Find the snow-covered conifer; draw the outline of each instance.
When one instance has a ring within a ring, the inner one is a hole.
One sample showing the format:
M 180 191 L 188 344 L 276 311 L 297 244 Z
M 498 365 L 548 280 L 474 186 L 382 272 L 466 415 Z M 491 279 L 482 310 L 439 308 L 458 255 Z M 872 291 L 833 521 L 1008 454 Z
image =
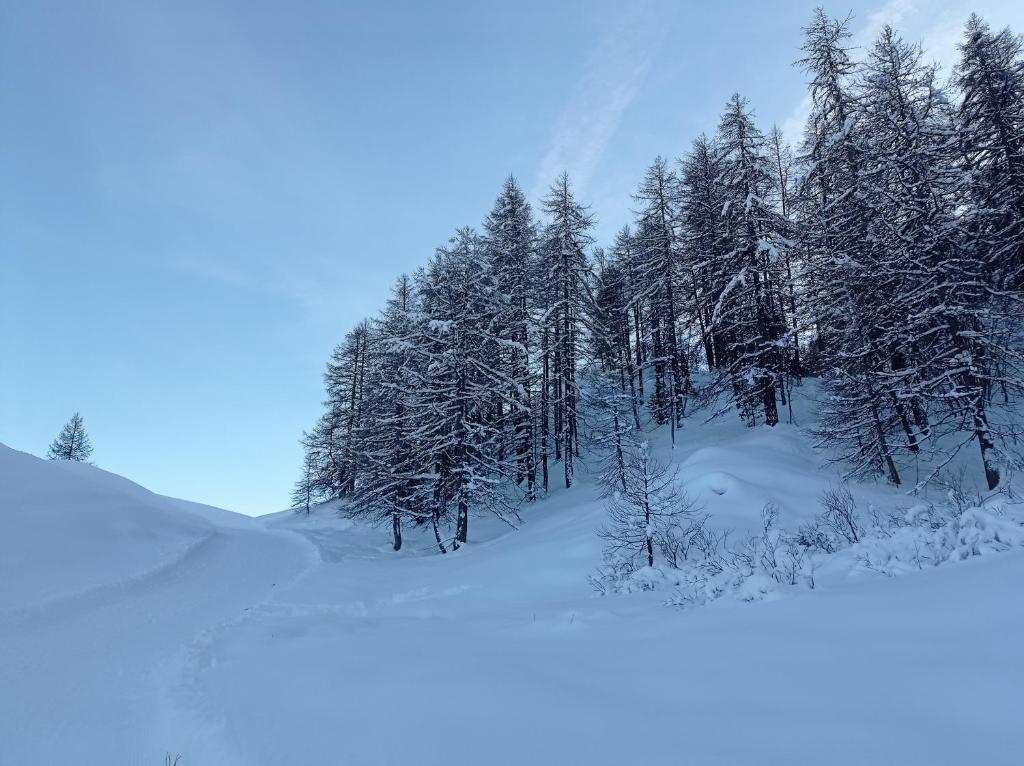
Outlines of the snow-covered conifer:
M 497 398 L 498 412 L 505 438 L 517 461 L 517 483 L 525 484 L 528 501 L 536 497 L 536 473 L 534 435 L 534 377 L 531 369 L 534 341 L 531 324 L 534 307 L 531 301 L 536 273 L 536 233 L 531 208 L 515 179 L 509 176 L 484 223 L 484 250 L 492 276 L 495 323 L 492 331 L 499 346 L 498 351 L 501 373 L 509 385 L 508 395 Z
M 543 208 L 548 220 L 544 230 L 541 271 L 545 310 L 540 320 L 545 348 L 544 364 L 547 370 L 545 404 L 551 408 L 553 418 L 552 435 L 556 456 L 563 460 L 565 486 L 572 486 L 574 471 L 574 458 L 578 455 L 579 397 L 577 375 L 585 345 L 586 322 L 592 311 L 591 271 L 587 250 L 593 243 L 591 232 L 593 218 L 588 209 L 576 201 L 567 175 L 563 174 L 551 187 L 543 202 Z
M 92 444 L 84 428 L 82 416 L 76 412 L 64 426 L 59 434 L 50 445 L 48 452 L 48 458 L 52 460 L 71 460 L 81 462 L 88 462 L 93 450 Z
M 679 488 L 676 473 L 651 455 L 646 442 L 641 442 L 627 455 L 621 476 L 610 476 L 614 483 L 607 503 L 609 518 L 598 534 L 606 543 L 606 553 L 621 559 L 639 560 L 649 567 L 655 566 L 655 552 L 671 546 L 672 539 L 679 535 L 682 523 L 695 512 L 693 504 Z

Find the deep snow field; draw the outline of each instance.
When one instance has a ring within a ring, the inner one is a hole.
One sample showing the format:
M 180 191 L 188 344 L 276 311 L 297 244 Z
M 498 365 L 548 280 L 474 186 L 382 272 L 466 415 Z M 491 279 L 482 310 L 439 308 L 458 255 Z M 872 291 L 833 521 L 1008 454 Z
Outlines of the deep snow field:
M 165 754 L 181 754 L 181 766 L 399 764 L 1024 764 L 1024 563 L 1019 508 L 993 506 L 1002 534 L 983 530 L 963 543 L 977 556 L 884 576 L 839 553 L 822 562 L 814 587 L 769 588 L 753 600 L 726 597 L 695 608 L 666 606 L 669 590 L 597 597 L 587 578 L 601 562 L 603 505 L 588 477 L 523 511 L 518 531 L 492 519 L 472 518 L 469 544 L 447 556 L 438 555 L 428 534 L 408 529 L 403 552 L 391 552 L 387 531 L 356 526 L 325 505 L 307 517 L 287 512 L 257 519 L 160 496 L 92 466 L 43 461 L 0 445 L 0 764 L 163 765 Z M 747 429 L 732 415 L 707 423 L 698 415 L 686 421 L 674 453 L 662 431 L 650 435 L 656 453 L 679 464 L 681 480 L 717 524 L 744 533 L 757 529 L 765 502 L 778 504 L 782 526 L 793 527 L 819 513 L 818 496 L 839 477 L 801 430 L 809 404 L 800 400 L 795 425 Z M 915 500 L 880 484 L 856 487 L 858 502 L 880 508 L 914 505 Z

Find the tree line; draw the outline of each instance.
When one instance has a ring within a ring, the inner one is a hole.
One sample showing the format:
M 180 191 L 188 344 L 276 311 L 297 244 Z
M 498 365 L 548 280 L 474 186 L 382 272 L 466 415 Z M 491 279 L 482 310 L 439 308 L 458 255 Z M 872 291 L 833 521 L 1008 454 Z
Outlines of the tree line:
M 834 19 L 818 9 L 805 29 L 799 68 L 808 79 L 810 111 L 801 141 L 791 148 L 777 127 L 763 133 L 746 98 L 731 96 L 713 135 L 697 137 L 684 158 L 652 162 L 634 195 L 635 219 L 605 248 L 594 246 L 592 213 L 576 197 L 567 174 L 554 181 L 536 213 L 514 178 L 507 179 L 481 229 L 460 228 L 421 269 L 398 278 L 382 311 L 352 329 L 327 362 L 325 412 L 304 438 L 304 470 L 293 497 L 297 508 L 344 497 L 348 514 L 391 526 L 397 551 L 407 524 L 430 524 L 441 552 L 466 542 L 471 514 L 486 511 L 514 524 L 518 504 L 544 496 L 555 482 L 571 487 L 578 458 L 589 448 L 609 460 L 611 481 L 622 480 L 622 465 L 646 457 L 635 436 L 650 422 L 668 428 L 674 445 L 688 410 L 734 411 L 749 425 L 777 425 L 795 384 L 807 376 L 821 377 L 823 394 L 815 437 L 846 463 L 851 478 L 879 474 L 900 485 L 899 457 L 924 451 L 948 460 L 959 446 L 974 444 L 990 490 L 1015 466 L 1013 401 L 1024 387 L 1021 326 L 1024 283 L 1024 63 L 1020 38 L 1007 29 L 996 32 L 975 15 L 967 22 L 952 78 L 944 83 L 922 49 L 886 27 L 862 56 L 851 48 L 850 19 Z

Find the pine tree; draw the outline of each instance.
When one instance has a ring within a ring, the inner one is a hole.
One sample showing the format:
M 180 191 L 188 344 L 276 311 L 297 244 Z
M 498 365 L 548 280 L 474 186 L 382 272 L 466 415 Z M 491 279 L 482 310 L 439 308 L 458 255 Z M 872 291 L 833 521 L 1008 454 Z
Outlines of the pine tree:
M 495 309 L 495 325 L 492 331 L 500 346 L 498 350 L 502 375 L 509 381 L 510 389 L 507 396 L 499 397 L 498 404 L 505 437 L 518 462 L 517 483 L 526 484 L 527 499 L 532 501 L 536 496 L 536 473 L 534 435 L 533 376 L 531 370 L 531 356 L 534 341 L 531 330 L 533 308 L 531 301 L 536 265 L 536 233 L 530 206 L 514 178 L 509 177 L 485 222 L 484 249 L 493 280 Z
M 726 272 L 727 241 L 725 220 L 722 214 L 726 202 L 721 159 L 713 142 L 703 135 L 696 139 L 690 152 L 681 163 L 680 205 L 684 235 L 682 272 L 686 286 L 687 310 L 696 323 L 708 370 L 715 370 L 726 365 L 730 357 L 725 331 L 714 323 L 714 310 L 718 299 L 728 283 Z
M 439 249 L 418 282 L 422 316 L 414 349 L 421 360 L 413 418 L 416 424 L 415 438 L 422 444 L 422 469 L 429 471 L 424 484 L 436 517 L 455 517 L 454 549 L 467 541 L 470 511 L 489 512 L 506 521 L 517 517 L 515 501 L 506 490 L 506 484 L 516 476 L 518 459 L 502 450 L 502 433 L 495 407 L 513 404 L 513 383 L 501 372 L 500 351 L 504 346 L 494 332 L 497 320 L 494 275 L 489 266 L 480 237 L 470 229 L 459 229 L 446 247 Z
M 819 443 L 838 448 L 839 457 L 851 463 L 853 476 L 884 469 L 893 485 L 901 483 L 894 457 L 900 448 L 895 435 L 900 422 L 894 408 L 897 401 L 889 384 L 887 351 L 881 341 L 891 306 L 880 271 L 887 256 L 875 229 L 878 224 L 875 208 L 881 202 L 877 187 L 869 184 L 872 153 L 864 123 L 863 105 L 856 90 L 858 71 L 849 50 L 849 19 L 834 20 L 818 8 L 805 32 L 804 57 L 799 63 L 810 79 L 811 110 L 805 131 L 801 160 L 806 167 L 796 204 L 807 273 L 804 299 L 813 322 L 812 355 L 816 366 L 826 371 L 818 435 Z
M 545 357 L 547 390 L 544 404 L 553 410 L 553 436 L 557 456 L 563 459 L 565 485 L 568 489 L 573 484 L 574 460 L 578 453 L 579 394 L 577 386 L 577 374 L 584 345 L 585 324 L 592 311 L 591 273 L 587 250 L 593 243 L 590 232 L 594 219 L 585 207 L 576 202 L 567 175 L 563 174 L 552 186 L 543 201 L 543 209 L 549 221 L 545 229 L 542 256 L 546 260 L 544 283 L 547 309 L 541 319 Z
M 800 351 L 796 277 L 797 273 L 797 242 L 799 230 L 794 220 L 794 206 L 793 202 L 797 164 L 790 145 L 786 142 L 779 127 L 774 125 L 768 136 L 769 155 L 775 177 L 776 200 L 774 206 L 780 216 L 780 238 L 791 245 L 782 250 L 785 269 L 785 283 L 783 301 L 783 315 L 788 310 L 788 326 L 791 330 L 790 361 L 788 372 L 798 379 L 803 375 Z M 785 385 L 781 390 L 785 397 Z
M 304 456 L 302 477 L 297 481 L 291 496 L 292 508 L 296 513 L 310 514 L 312 505 L 315 501 L 316 471 L 315 456 L 308 452 Z
M 621 381 L 613 370 L 604 370 L 592 365 L 587 371 L 583 388 L 586 417 L 591 447 L 597 454 L 600 460 L 598 480 L 607 496 L 619 491 L 625 492 L 627 488 L 627 460 L 636 450 L 639 427 L 633 425 L 633 412 L 635 401 L 622 387 Z
M 671 439 L 674 446 L 676 430 L 681 424 L 686 405 L 686 396 L 689 389 L 689 367 L 686 353 L 679 338 L 680 302 L 677 292 L 680 281 L 678 188 L 678 179 L 662 157 L 658 157 L 646 173 L 634 198 L 640 205 L 636 242 L 642 253 L 642 273 L 639 278 L 645 299 L 650 308 L 649 313 L 653 348 L 654 392 L 652 412 L 657 422 L 670 424 Z
M 590 324 L 591 358 L 598 365 L 603 377 L 614 376 L 618 381 L 620 395 L 628 397 L 631 418 L 636 429 L 641 428 L 640 410 L 633 363 L 630 312 L 629 285 L 626 266 L 619 258 L 628 257 L 628 252 L 618 245 L 608 257 L 600 247 L 594 252 L 594 297 Z M 629 236 L 628 232 L 620 232 L 619 243 Z
M 359 427 L 364 396 L 371 337 L 370 323 L 364 320 L 345 336 L 344 343 L 335 348 L 325 372 L 326 406 L 331 429 L 334 433 L 333 441 L 340 444 L 339 454 L 332 456 L 332 495 L 337 496 L 349 495 L 354 491 L 359 458 L 352 450 L 353 436 Z
M 884 28 L 868 55 L 860 85 L 861 121 L 865 151 L 865 195 L 872 211 L 861 269 L 861 292 L 872 298 L 860 304 L 872 307 L 869 343 L 877 359 L 875 366 L 876 387 L 894 413 L 908 450 L 916 453 L 931 429 L 922 397 L 932 386 L 928 369 L 936 331 L 944 332 L 934 320 L 937 293 L 931 289 L 937 264 L 958 257 L 954 213 L 956 178 L 952 162 L 953 136 L 948 105 L 937 82 L 934 66 L 923 64 L 921 49 L 903 42 L 889 26 Z
M 1007 29 L 994 34 L 985 22 L 973 14 L 967 24 L 964 39 L 960 46 L 961 58 L 953 79 L 961 93 L 957 117 L 963 169 L 968 179 L 967 204 L 964 225 L 969 237 L 968 245 L 984 263 L 992 275 L 992 280 L 999 288 L 1024 289 L 1024 61 L 1021 38 Z
M 417 437 L 418 424 L 415 419 L 420 371 L 419 358 L 414 349 L 420 334 L 418 301 L 412 278 L 403 274 L 396 282 L 386 306 L 369 331 L 375 340 L 369 345 L 373 352 L 367 361 L 364 414 L 353 433 L 348 452 L 361 456 L 359 480 L 355 485 L 349 513 L 378 524 L 389 523 L 392 529 L 393 549 L 401 550 L 403 523 L 432 520 L 436 528 L 437 520 L 422 497 L 425 455 Z
M 93 450 L 89 437 L 84 428 L 82 416 L 76 412 L 65 425 L 58 436 L 51 444 L 48 451 L 48 458 L 52 460 L 71 460 L 79 462 L 88 462 Z
M 617 266 L 621 281 L 623 308 L 626 314 L 623 356 L 627 374 L 635 376 L 636 384 L 630 383 L 634 401 L 642 401 L 645 393 L 645 379 L 644 372 L 649 354 L 645 341 L 647 336 L 643 310 L 644 301 L 642 296 L 639 249 L 630 228 L 626 226 L 617 233 L 612 252 L 612 258 Z M 639 413 L 635 419 L 639 429 Z M 635 355 L 631 356 L 631 348 Z
M 648 567 L 654 567 L 656 551 L 672 547 L 673 539 L 678 537 L 682 521 L 691 516 L 694 510 L 692 502 L 678 488 L 677 473 L 651 456 L 646 442 L 641 442 L 625 459 L 621 475 L 609 475 L 608 522 L 597 532 L 606 543 L 606 554 L 629 561 L 640 559 Z
M 826 352 L 832 340 L 833 324 L 857 320 L 857 314 L 844 290 L 836 290 L 838 280 L 841 288 L 845 266 L 858 263 L 858 254 L 866 239 L 866 229 L 870 213 L 864 203 L 865 196 L 861 191 L 863 158 L 859 132 L 854 130 L 858 109 L 851 85 L 857 70 L 851 55 L 849 19 L 839 20 L 831 18 L 819 7 L 804 32 L 803 58 L 798 62 L 809 82 L 810 109 L 799 160 L 804 170 L 795 202 L 802 240 L 806 246 L 808 277 L 805 299 L 814 309 L 812 351 L 817 357 Z
M 304 433 L 301 442 L 304 453 L 304 467 L 308 463 L 312 468 L 312 475 L 307 477 L 305 467 L 299 483 L 308 482 L 308 487 L 314 502 L 337 499 L 354 493 L 361 457 L 353 447 L 360 422 L 366 390 L 366 380 L 371 338 L 369 322 L 364 320 L 346 335 L 344 342 L 335 348 L 327 365 L 324 378 L 327 397 L 324 402 L 324 411 L 311 431 Z
M 713 320 L 729 336 L 729 362 L 726 369 L 734 401 L 750 424 L 754 424 L 756 408 L 763 408 L 765 423 L 770 426 L 778 424 L 777 381 L 785 369 L 784 358 L 780 350 L 785 331 L 781 305 L 781 288 L 785 281 L 781 252 L 788 244 L 781 232 L 784 227 L 777 212 L 769 206 L 775 186 L 764 137 L 757 128 L 745 99 L 737 94 L 730 100 L 720 123 L 717 142 L 722 164 L 725 205 L 723 210 L 730 246 L 724 261 L 730 277 L 717 299 Z
M 1007 28 L 996 34 L 976 15 L 970 17 L 960 49 L 961 59 L 953 78 L 962 95 L 955 115 L 962 185 L 959 201 L 962 210 L 962 251 L 942 265 L 947 287 L 939 297 L 949 309 L 947 323 L 952 332 L 946 372 L 955 375 L 952 385 L 978 443 L 989 489 L 997 487 L 1001 477 L 996 462 L 997 436 L 1015 438 L 1012 415 L 998 418 L 1002 423 L 991 423 L 988 411 L 996 405 L 992 395 L 998 387 L 1003 393 L 1003 405 L 1008 404 L 1010 391 L 1018 395 L 1024 390 L 1024 361 L 1021 354 L 1021 319 L 1024 315 L 1024 102 L 1024 59 L 1021 39 Z M 1017 462 L 1006 450 L 1002 450 L 1004 462 Z

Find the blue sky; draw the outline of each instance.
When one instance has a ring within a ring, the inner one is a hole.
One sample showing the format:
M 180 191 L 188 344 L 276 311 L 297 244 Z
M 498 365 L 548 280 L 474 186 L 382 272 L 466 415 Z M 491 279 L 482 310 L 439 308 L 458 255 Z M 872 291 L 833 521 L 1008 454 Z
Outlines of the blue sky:
M 299 435 L 320 413 L 322 364 L 349 326 L 380 307 L 395 276 L 420 264 L 459 226 L 479 223 L 509 172 L 536 198 L 555 174 L 567 170 L 599 219 L 598 240 L 606 243 L 629 216 L 630 194 L 654 155 L 679 156 L 700 131 L 713 131 L 722 105 L 734 90 L 750 98 L 762 125 L 798 130 L 805 98 L 801 75 L 792 65 L 813 3 L 528 2 L 502 3 L 28 2 L 0 0 L 0 442 L 40 455 L 73 411 L 81 411 L 93 440 L 96 464 L 164 493 L 256 514 L 283 508 L 300 463 Z M 1024 11 L 1000 0 L 894 0 L 876 3 L 824 3 L 835 14 L 855 13 L 853 27 L 863 41 L 888 20 L 946 63 L 970 10 L 1024 32 Z

